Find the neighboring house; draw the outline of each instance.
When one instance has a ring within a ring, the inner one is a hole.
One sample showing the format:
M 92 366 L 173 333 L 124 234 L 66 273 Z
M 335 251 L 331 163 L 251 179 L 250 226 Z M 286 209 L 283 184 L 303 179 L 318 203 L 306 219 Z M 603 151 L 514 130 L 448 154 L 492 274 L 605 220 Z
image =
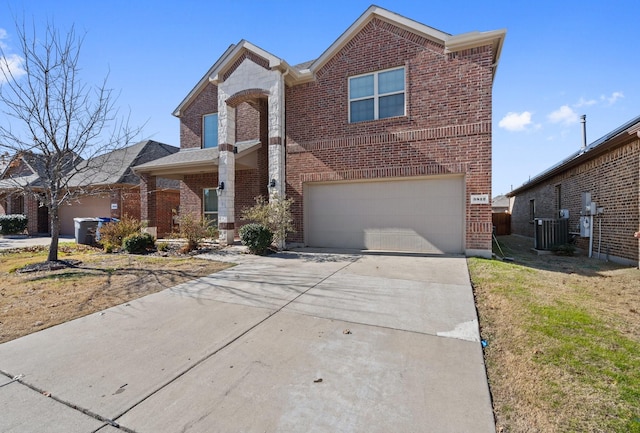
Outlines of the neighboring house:
M 132 166 L 151 161 L 177 152 L 179 148 L 150 140 L 148 140 L 91 159 L 78 162 L 76 174 L 68 180 L 67 187 L 78 194 L 77 198 L 60 207 L 60 235 L 75 235 L 74 218 L 81 217 L 105 217 L 120 218 L 125 215 L 140 219 L 140 180 L 131 170 Z M 47 207 L 39 205 L 34 196 L 24 195 L 16 187 L 16 183 L 30 185 L 35 189 L 41 188 L 42 157 L 36 154 L 23 155 L 15 158 L 0 179 L 0 206 L 5 202 L 4 213 L 23 213 L 29 218 L 29 233 L 50 233 L 50 222 Z M 159 227 L 159 234 L 169 233 L 172 228 L 172 211 L 177 210 L 179 203 L 179 183 L 165 179 L 159 179 L 156 193 L 160 198 L 158 203 Z
M 639 239 L 633 237 L 640 227 L 640 117 L 637 117 L 575 153 L 508 194 L 513 199 L 512 214 L 512 233 L 534 237 L 534 218 L 558 219 L 561 215 L 568 218 L 569 231 L 577 240 L 577 246 L 597 257 L 635 266 L 639 265 Z M 594 203 L 593 208 L 587 206 L 589 200 Z
M 491 255 L 491 155 L 492 85 L 505 35 L 505 30 L 451 35 L 373 5 L 315 60 L 296 66 L 244 40 L 228 48 L 173 112 L 180 120 L 181 152 L 134 168 L 143 178 L 142 190 L 149 201 L 143 204 L 142 215 L 154 225 L 153 206 L 157 175 L 181 180 L 181 211 L 217 220 L 222 243 L 232 243 L 241 223 L 241 209 L 253 204 L 257 195 L 292 198 L 296 232 L 290 235 L 287 242 L 315 247 L 347 248 L 483 255 Z
M 509 213 L 509 198 L 505 195 L 498 195 L 492 199 L 491 209 L 493 213 Z

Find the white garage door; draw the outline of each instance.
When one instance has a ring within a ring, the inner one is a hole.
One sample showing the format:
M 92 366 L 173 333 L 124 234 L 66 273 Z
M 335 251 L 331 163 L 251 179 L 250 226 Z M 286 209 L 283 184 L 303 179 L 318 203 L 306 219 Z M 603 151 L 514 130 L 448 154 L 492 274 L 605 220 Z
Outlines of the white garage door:
M 309 183 L 305 185 L 304 196 L 305 218 L 305 241 L 308 246 L 316 247 L 345 248 L 434 253 L 464 253 L 464 180 L 461 176 L 428 178 L 358 182 Z
M 110 196 L 84 196 L 79 201 L 74 201 L 70 204 L 61 205 L 59 214 L 60 218 L 60 234 L 73 236 L 75 232 L 74 218 L 85 217 L 109 217 L 111 212 L 110 207 Z

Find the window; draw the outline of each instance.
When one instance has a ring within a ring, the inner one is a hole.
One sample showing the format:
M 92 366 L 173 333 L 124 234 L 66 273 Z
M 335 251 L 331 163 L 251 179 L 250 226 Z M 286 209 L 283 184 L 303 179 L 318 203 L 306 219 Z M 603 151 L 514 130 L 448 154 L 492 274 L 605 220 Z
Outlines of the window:
M 530 222 L 533 222 L 535 218 L 535 200 L 533 199 L 531 199 L 529 203 L 529 218 Z
M 205 188 L 203 191 L 203 208 L 204 218 L 208 221 L 217 226 L 218 218 L 218 198 L 216 188 Z
M 405 69 L 402 67 L 349 78 L 349 119 L 351 123 L 405 115 Z
M 203 116 L 203 148 L 214 148 L 218 146 L 218 113 L 208 114 Z
M 556 206 L 557 211 L 562 209 L 561 190 L 561 184 L 559 184 L 555 186 Z

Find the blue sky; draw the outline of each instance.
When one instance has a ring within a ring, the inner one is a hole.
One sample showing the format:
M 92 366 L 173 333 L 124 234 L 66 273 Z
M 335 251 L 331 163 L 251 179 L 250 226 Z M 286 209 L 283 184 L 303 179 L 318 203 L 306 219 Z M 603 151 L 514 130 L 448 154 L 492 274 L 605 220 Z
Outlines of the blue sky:
M 582 139 L 579 115 L 587 114 L 587 141 L 591 142 L 640 114 L 640 38 L 636 21 L 640 15 L 640 4 L 637 0 L 581 1 L 565 0 L 525 2 L 512 1 L 430 1 L 378 0 L 375 4 L 450 34 L 508 29 L 493 89 L 493 196 L 507 192 L 579 149 Z M 139 0 L 99 2 L 67 0 L 49 1 L 0 1 L 0 42 L 7 54 L 15 54 L 17 46 L 12 15 L 24 16 L 41 28 L 49 18 L 63 31 L 74 23 L 78 32 L 86 32 L 81 58 L 82 80 L 97 84 L 109 73 L 108 86 L 120 93 L 118 104 L 125 113 L 130 110 L 132 124 L 145 124 L 142 137 L 179 146 L 179 122 L 171 113 L 208 69 L 230 44 L 246 39 L 292 64 L 300 63 L 317 57 L 371 5 L 369 1 L 350 0 L 313 2 L 228 0 L 224 1 L 155 1 Z

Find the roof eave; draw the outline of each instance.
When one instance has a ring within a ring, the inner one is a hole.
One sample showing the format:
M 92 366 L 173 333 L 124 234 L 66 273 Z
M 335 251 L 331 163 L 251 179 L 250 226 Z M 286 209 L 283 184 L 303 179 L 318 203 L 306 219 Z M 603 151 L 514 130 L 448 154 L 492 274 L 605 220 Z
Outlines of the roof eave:
M 636 138 L 640 138 L 640 123 L 637 127 L 624 131 L 602 144 L 590 149 L 588 148 L 584 151 L 580 151 L 573 155 L 568 157 L 566 162 L 561 164 L 554 168 L 537 176 L 533 179 L 508 193 L 506 196 L 511 197 L 515 196 L 522 192 L 532 188 L 536 186 L 542 182 L 551 178 L 592 158 L 596 157 L 609 150 Z
M 493 49 L 493 59 L 492 64 L 493 70 L 492 77 L 495 77 L 499 60 L 506 35 L 506 29 L 502 29 L 498 30 L 481 32 L 476 31 L 452 36 L 450 36 L 445 43 L 445 53 L 451 53 L 487 45 L 492 45 Z
M 192 99 L 204 89 L 209 82 L 209 79 L 213 71 L 217 69 L 219 66 L 235 48 L 235 44 L 231 44 L 227 49 L 200 80 L 196 85 L 189 93 L 171 114 L 177 117 L 181 117 L 183 109 L 187 107 Z

